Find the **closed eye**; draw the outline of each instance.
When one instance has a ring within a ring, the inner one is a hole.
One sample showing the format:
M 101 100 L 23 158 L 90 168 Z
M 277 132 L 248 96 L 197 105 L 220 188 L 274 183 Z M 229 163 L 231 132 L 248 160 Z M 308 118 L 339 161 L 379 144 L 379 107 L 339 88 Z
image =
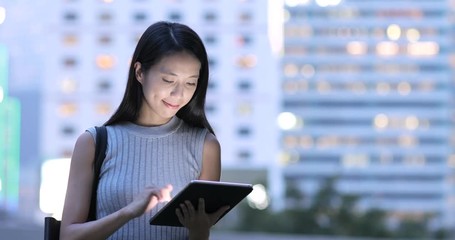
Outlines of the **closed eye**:
M 196 83 L 192 82 L 191 82 L 186 83 L 190 86 L 196 86 Z
M 167 83 L 172 83 L 174 82 L 163 78 L 162 80 Z

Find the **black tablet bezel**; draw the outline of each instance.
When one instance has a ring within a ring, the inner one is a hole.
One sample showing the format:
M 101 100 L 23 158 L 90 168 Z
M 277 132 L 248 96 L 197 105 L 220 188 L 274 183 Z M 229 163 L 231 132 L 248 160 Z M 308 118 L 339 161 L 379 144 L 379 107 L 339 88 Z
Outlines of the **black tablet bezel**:
M 150 225 L 177 226 L 182 226 L 179 221 L 175 211 L 178 206 L 186 200 L 191 201 L 194 207 L 197 209 L 198 201 L 199 198 L 204 198 L 205 204 L 205 209 L 207 213 L 211 213 L 228 204 L 230 207 L 218 220 L 218 221 L 232 209 L 250 193 L 253 189 L 252 185 L 244 183 L 223 182 L 199 180 L 193 180 L 181 191 L 149 220 Z

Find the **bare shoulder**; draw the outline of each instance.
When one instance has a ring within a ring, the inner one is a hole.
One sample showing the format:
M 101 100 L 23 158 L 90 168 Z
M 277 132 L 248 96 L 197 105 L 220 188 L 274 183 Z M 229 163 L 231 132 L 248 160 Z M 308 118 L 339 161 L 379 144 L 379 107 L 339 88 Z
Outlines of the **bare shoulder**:
M 221 149 L 220 144 L 216 136 L 211 133 L 207 133 L 205 138 L 203 154 L 201 175 L 200 173 L 199 179 L 204 180 L 220 181 L 221 167 Z
M 209 132 L 206 135 L 204 143 L 204 149 L 218 151 L 220 151 L 220 144 L 218 140 L 215 135 Z
M 75 145 L 73 155 L 73 159 L 79 159 L 90 162 L 93 162 L 93 158 L 95 150 L 95 142 L 92 136 L 89 132 L 86 131 L 81 134 L 78 138 Z

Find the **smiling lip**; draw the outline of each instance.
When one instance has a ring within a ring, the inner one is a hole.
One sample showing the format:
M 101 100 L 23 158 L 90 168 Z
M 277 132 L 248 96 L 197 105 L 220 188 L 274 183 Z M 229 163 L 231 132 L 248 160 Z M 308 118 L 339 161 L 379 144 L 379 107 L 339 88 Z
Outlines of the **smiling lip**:
M 166 106 L 173 109 L 176 109 L 180 106 L 178 105 L 173 105 L 164 101 L 163 101 Z

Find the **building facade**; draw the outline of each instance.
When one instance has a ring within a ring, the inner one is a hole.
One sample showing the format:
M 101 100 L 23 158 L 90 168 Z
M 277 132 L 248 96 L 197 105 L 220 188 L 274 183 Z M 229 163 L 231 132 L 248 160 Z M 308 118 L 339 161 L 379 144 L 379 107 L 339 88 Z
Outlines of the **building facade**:
M 209 87 L 206 105 L 208 117 L 222 146 L 222 159 L 224 168 L 239 168 L 264 167 L 276 157 L 278 131 L 275 120 L 279 103 L 276 99 L 279 80 L 276 64 L 277 58 L 271 54 L 268 36 L 267 1 L 235 0 L 199 0 L 195 1 L 183 0 L 102 1 L 70 0 L 48 5 L 46 10 L 49 14 L 48 31 L 46 41 L 47 48 L 43 90 L 41 147 L 43 160 L 70 157 L 77 137 L 86 129 L 94 125 L 103 124 L 115 110 L 121 100 L 126 84 L 129 62 L 139 37 L 151 23 L 162 20 L 185 23 L 194 29 L 204 41 L 209 55 L 210 69 Z
M 450 8 L 447 1 L 395 1 L 391 2 L 375 1 L 334 0 L 316 1 L 285 1 L 284 54 L 281 66 L 282 70 L 283 112 L 280 116 L 283 175 L 286 188 L 297 188 L 308 196 L 314 195 L 323 181 L 332 176 L 337 177 L 336 188 L 342 193 L 360 196 L 359 209 L 376 207 L 389 211 L 392 218 L 403 219 L 420 219 L 430 212 L 438 216 L 432 222 L 433 226 L 455 226 L 455 185 L 453 131 L 453 79 L 452 75 L 453 57 L 451 42 L 453 22 L 449 18 Z
M 9 95 L 8 87 L 9 77 L 9 65 L 10 61 L 8 49 L 5 45 L 0 43 L 0 211 L 9 213 L 13 213 L 17 211 L 19 207 L 19 191 L 20 169 L 20 125 L 21 123 L 20 102 Z

